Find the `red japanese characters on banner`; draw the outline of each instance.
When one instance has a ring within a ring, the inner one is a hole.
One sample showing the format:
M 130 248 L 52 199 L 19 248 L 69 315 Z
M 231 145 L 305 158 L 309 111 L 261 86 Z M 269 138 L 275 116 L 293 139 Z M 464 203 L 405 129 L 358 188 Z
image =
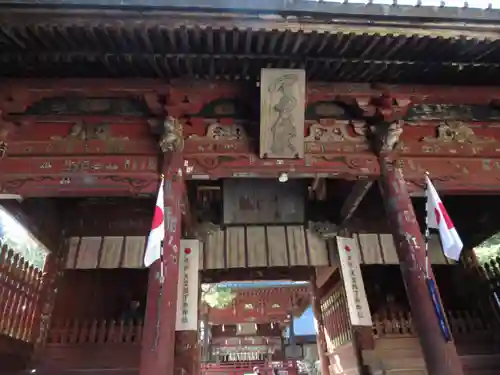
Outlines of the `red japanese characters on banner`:
M 179 254 L 179 269 L 178 292 L 177 303 L 176 326 L 176 331 L 190 331 L 198 329 L 199 273 L 199 268 L 200 240 L 181 240 L 181 250 Z
M 359 249 L 354 238 L 349 238 L 337 237 L 337 242 L 339 257 L 343 280 L 345 288 L 350 318 L 352 326 L 372 326 L 372 322 L 362 275 L 360 265 Z

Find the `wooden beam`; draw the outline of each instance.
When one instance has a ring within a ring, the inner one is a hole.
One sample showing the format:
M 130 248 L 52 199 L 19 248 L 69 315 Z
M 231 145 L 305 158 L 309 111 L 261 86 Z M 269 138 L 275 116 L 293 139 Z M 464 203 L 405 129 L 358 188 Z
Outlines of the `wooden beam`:
M 367 177 L 374 177 L 379 175 L 379 167 L 376 157 L 371 153 L 355 154 L 345 156 L 336 154 L 322 155 L 307 154 L 305 159 L 283 159 L 278 163 L 263 159 L 252 153 L 226 154 L 185 154 L 185 164 L 186 178 L 192 179 L 225 178 L 238 176 L 243 177 L 276 178 L 282 173 L 287 173 L 290 178 L 315 178 L 319 174 L 354 180 Z
M 158 186 L 158 158 L 154 156 L 129 156 L 107 155 L 109 156 L 67 157 L 8 157 L 0 161 L 0 180 L 2 193 L 18 194 L 25 197 L 76 196 L 90 196 L 103 195 L 107 196 L 120 195 L 125 196 L 141 194 L 154 194 Z
M 344 202 L 340 212 L 340 224 L 339 228 L 344 227 L 347 222 L 352 216 L 369 190 L 373 184 L 375 180 L 361 180 L 355 183 L 351 191 Z
M 266 280 L 266 281 L 275 280 L 309 281 L 314 270 L 314 267 L 298 266 L 293 266 L 289 267 L 277 267 L 249 268 L 243 269 L 239 268 L 229 269 L 210 269 L 201 271 L 201 282 L 206 283 L 213 283 L 229 281 L 249 281 Z

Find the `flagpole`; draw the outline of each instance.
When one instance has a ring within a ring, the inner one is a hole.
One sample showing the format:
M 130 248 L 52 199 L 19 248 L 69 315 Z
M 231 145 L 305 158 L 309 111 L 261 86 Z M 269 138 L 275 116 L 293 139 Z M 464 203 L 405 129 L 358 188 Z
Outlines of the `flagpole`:
M 429 218 L 431 213 L 429 211 L 429 189 L 431 181 L 429 172 L 425 171 L 425 189 L 424 189 L 426 200 L 425 208 L 426 212 L 425 219 L 425 233 L 424 237 L 425 255 L 425 267 L 424 274 L 426 282 L 440 327 L 445 341 L 451 341 L 451 336 L 443 308 L 442 306 L 442 302 L 438 296 L 434 279 L 430 277 L 429 245 L 431 235 L 430 233 Z
M 425 210 L 426 208 L 425 223 L 425 233 L 424 237 L 425 253 L 425 275 L 426 279 L 429 279 L 429 253 L 428 249 L 429 249 L 430 234 L 429 221 L 429 217 L 430 213 L 428 211 L 428 197 L 429 185 L 428 181 L 430 180 L 430 174 L 426 170 L 425 175 L 425 185 L 424 192 L 426 199 Z

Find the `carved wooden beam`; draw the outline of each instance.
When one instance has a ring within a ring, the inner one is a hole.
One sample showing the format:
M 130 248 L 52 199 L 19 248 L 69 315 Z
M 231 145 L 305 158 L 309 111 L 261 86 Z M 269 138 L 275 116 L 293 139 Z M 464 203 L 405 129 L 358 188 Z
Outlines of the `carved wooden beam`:
M 99 195 L 124 196 L 153 193 L 158 186 L 158 158 L 153 156 L 118 156 L 67 157 L 8 157 L 0 161 L 0 175 L 1 191 L 5 193 L 18 194 L 24 197 L 71 196 L 94 196 Z
M 206 283 L 214 283 L 223 282 L 229 280 L 237 281 L 258 280 L 281 280 L 304 281 L 309 281 L 314 270 L 314 268 L 312 267 L 291 266 L 293 267 L 252 268 L 242 269 L 215 269 L 203 270 L 201 273 L 201 282 Z
M 128 155 L 124 156 L 110 155 L 108 156 L 84 156 L 62 157 L 58 156 L 46 157 L 8 157 L 0 162 L 0 173 L 3 175 L 19 176 L 28 175 L 61 175 L 64 177 L 69 177 L 73 174 L 83 173 L 87 175 L 106 175 L 136 173 L 158 173 L 158 158 L 154 156 L 142 156 Z
M 340 211 L 340 222 L 339 229 L 343 228 L 354 213 L 374 182 L 373 180 L 362 180 L 355 183 L 351 191 L 345 200 L 343 205 Z
M 185 154 L 185 171 L 187 178 L 196 179 L 240 177 L 278 178 L 281 173 L 286 173 L 292 178 L 299 178 L 325 176 L 352 179 L 375 176 L 379 175 L 379 167 L 377 159 L 373 154 L 363 153 L 347 155 L 336 154 L 314 155 L 306 155 L 305 159 L 295 160 L 267 160 L 259 159 L 257 154 L 229 154 L 225 155 L 209 154 Z
M 500 158 L 476 158 L 468 157 L 446 158 L 434 157 L 401 157 L 396 159 L 395 163 L 402 167 L 409 191 L 413 193 L 422 191 L 424 184 L 424 178 L 425 172 L 429 172 L 434 184 L 439 191 L 457 192 L 489 192 L 500 191 Z
M 1 192 L 5 194 L 18 194 L 24 198 L 35 197 L 100 197 L 104 196 L 109 197 L 129 197 L 148 196 L 156 194 L 158 187 L 158 174 L 124 174 L 122 175 L 94 176 L 89 177 L 83 176 L 73 176 L 69 178 L 58 176 L 27 176 L 21 177 L 3 176 L 0 180 Z M 88 182 L 90 178 L 91 183 Z

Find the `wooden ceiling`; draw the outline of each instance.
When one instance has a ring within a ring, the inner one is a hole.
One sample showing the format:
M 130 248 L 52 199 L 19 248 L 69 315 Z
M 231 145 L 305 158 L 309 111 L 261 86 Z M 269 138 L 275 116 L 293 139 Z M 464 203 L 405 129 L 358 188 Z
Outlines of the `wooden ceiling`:
M 0 75 L 6 77 L 158 77 L 169 80 L 176 78 L 246 80 L 258 80 L 261 68 L 306 68 L 308 80 L 437 84 L 467 84 L 498 85 L 500 81 L 500 46 L 494 23 L 499 19 L 498 10 L 481 11 L 472 9 L 392 6 L 388 7 L 305 1 L 293 2 L 294 9 L 286 9 L 287 14 L 300 13 L 293 17 L 278 14 L 272 17 L 255 16 L 255 4 L 243 2 L 241 11 L 231 14 L 213 13 L 206 9 L 198 13 L 185 13 L 162 10 L 150 3 L 151 7 L 140 12 L 133 11 L 132 2 L 120 2 L 131 6 L 117 10 L 111 6 L 105 11 L 98 11 L 94 8 L 107 2 L 88 3 L 84 10 L 76 10 L 79 1 L 57 1 L 58 6 L 68 3 L 74 8 L 45 9 L 39 1 L 36 8 L 9 8 L 7 0 L 0 16 Z M 260 1 L 264 14 L 272 11 L 280 1 Z M 444 23 L 467 18 L 468 24 Z M 173 6 L 174 10 L 186 9 L 184 3 Z M 418 29 L 407 19 L 419 19 Z M 380 18 L 382 9 L 387 19 Z M 331 19 L 334 13 L 338 19 Z M 44 1 L 47 6 L 52 2 Z

